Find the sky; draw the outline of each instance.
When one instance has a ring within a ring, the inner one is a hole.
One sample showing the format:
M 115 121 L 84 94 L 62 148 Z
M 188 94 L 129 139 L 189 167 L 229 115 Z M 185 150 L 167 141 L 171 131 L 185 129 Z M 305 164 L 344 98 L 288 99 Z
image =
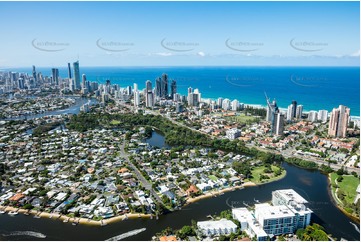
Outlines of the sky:
M 0 68 L 29 66 L 33 65 L 47 67 L 63 67 L 67 63 L 79 60 L 82 66 L 360 66 L 360 2 L 0 2 Z

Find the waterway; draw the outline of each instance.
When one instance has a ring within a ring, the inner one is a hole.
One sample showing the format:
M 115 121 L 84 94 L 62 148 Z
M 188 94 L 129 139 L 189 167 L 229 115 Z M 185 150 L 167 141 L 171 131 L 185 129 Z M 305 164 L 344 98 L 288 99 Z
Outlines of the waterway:
M 326 231 L 338 239 L 343 238 L 349 240 L 360 240 L 360 234 L 351 223 L 353 221 L 342 213 L 334 204 L 328 190 L 328 184 L 327 177 L 318 171 L 312 171 L 303 169 L 287 164 L 282 164 L 287 172 L 286 177 L 281 180 L 275 182 L 254 187 L 249 187 L 242 190 L 238 190 L 213 198 L 202 200 L 182 208 L 182 210 L 160 216 L 158 220 L 142 219 L 127 220 L 101 227 L 80 225 L 74 226 L 68 223 L 51 219 L 36 219 L 31 216 L 19 215 L 12 217 L 6 214 L 0 214 L 0 240 L 41 240 L 41 238 L 33 237 L 30 235 L 23 235 L 5 236 L 11 233 L 18 231 L 31 231 L 40 233 L 48 236 L 43 240 L 105 240 L 135 230 L 142 229 L 138 234 L 125 238 L 127 240 L 150 240 L 153 235 L 169 226 L 173 228 L 180 228 L 184 225 L 191 224 L 191 220 L 201 221 L 208 220 L 207 215 L 218 213 L 228 208 L 245 206 L 243 204 L 253 205 L 255 201 L 266 202 L 271 200 L 271 192 L 277 189 L 293 189 L 310 202 L 310 208 L 315 212 L 312 216 L 312 221 L 320 224 L 325 227 Z
M 80 111 L 80 107 L 85 104 L 89 102 L 90 105 L 94 105 L 98 103 L 98 102 L 95 98 L 91 98 L 73 97 L 69 97 L 75 99 L 75 103 L 69 107 L 64 109 L 57 110 L 51 111 L 46 111 L 43 113 L 42 113 L 31 115 L 17 117 L 6 119 L 4 120 L 17 120 L 41 118 L 42 117 L 52 115 L 72 114 L 78 114 Z
M 169 149 L 173 148 L 165 142 L 165 138 L 161 133 L 160 131 L 154 130 L 151 137 L 146 139 L 145 142 L 154 147 Z
M 329 184 L 326 176 L 317 171 L 307 170 L 296 167 L 285 163 L 283 166 L 287 172 L 286 177 L 281 180 L 271 183 L 230 192 L 218 197 L 202 200 L 182 208 L 182 210 L 160 216 L 158 220 L 142 219 L 127 220 L 101 227 L 80 225 L 74 226 L 72 224 L 52 219 L 38 219 L 20 214 L 13 217 L 6 214 L 0 214 L 0 240 L 105 240 L 118 236 L 127 240 L 150 240 L 155 233 L 159 232 L 169 226 L 176 229 L 180 228 L 184 225 L 190 225 L 192 220 L 200 221 L 204 220 L 208 220 L 207 215 L 218 213 L 226 209 L 233 207 L 242 207 L 244 204 L 253 205 L 257 199 L 261 202 L 267 202 L 271 200 L 271 192 L 278 189 L 293 189 L 310 202 L 310 208 L 315 212 L 312 216 L 312 221 L 324 226 L 327 232 L 331 234 L 338 239 L 343 238 L 349 240 L 360 240 L 360 234 L 352 223 L 355 223 L 340 211 L 333 202 L 328 188 Z M 81 106 L 89 100 L 87 99 L 77 99 L 77 103 L 73 106 L 67 109 L 30 116 L 27 118 L 33 118 L 48 115 L 71 113 L 78 113 Z M 146 140 L 150 145 L 159 147 L 170 148 L 165 142 L 165 140 L 161 133 L 154 131 L 151 137 Z M 47 238 L 41 238 L 36 234 L 44 234 Z M 91 101 L 96 104 L 96 99 Z

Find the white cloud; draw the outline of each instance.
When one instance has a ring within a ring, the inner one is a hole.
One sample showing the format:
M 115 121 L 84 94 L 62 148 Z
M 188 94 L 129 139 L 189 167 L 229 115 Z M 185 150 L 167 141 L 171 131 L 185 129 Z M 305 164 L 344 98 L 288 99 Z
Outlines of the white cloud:
M 349 55 L 351 56 L 356 57 L 358 57 L 360 56 L 360 50 L 359 50 L 353 53 Z
M 155 53 L 155 55 L 162 56 L 166 56 L 164 57 L 171 56 L 172 56 L 172 53 L 166 52 L 158 52 L 160 53 Z
M 203 57 L 205 56 L 205 53 L 203 52 L 198 52 L 197 55 Z

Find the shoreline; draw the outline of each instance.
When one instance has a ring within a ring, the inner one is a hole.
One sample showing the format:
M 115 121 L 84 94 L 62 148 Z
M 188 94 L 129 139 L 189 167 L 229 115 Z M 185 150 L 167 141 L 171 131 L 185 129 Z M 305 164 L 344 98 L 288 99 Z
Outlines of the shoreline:
M 26 209 L 0 205 L 0 210 L 7 212 L 17 212 L 26 215 L 38 216 L 38 218 L 44 218 L 65 221 L 69 223 L 73 223 L 85 225 L 96 226 L 105 226 L 105 225 L 125 220 L 130 219 L 135 219 L 139 218 L 146 219 L 152 219 L 152 215 L 154 218 L 154 215 L 148 214 L 134 213 L 130 213 L 122 215 L 115 216 L 107 219 L 98 220 L 94 220 L 85 218 L 77 217 L 70 217 L 66 215 L 62 215 L 57 213 L 42 212 L 35 210 L 30 210 Z M 250 182 L 243 183 L 244 184 L 232 187 L 222 189 L 217 191 L 213 191 L 209 192 L 197 197 L 193 198 L 188 198 L 186 202 L 183 206 L 184 207 L 200 200 L 217 196 L 222 195 L 227 192 L 239 190 L 246 188 L 246 187 L 257 186 L 257 184 Z
M 11 211 L 20 213 L 26 215 L 30 215 L 37 216 L 40 218 L 45 218 L 57 220 L 66 221 L 69 223 L 73 223 L 85 225 L 98 226 L 104 226 L 112 223 L 129 219 L 144 218 L 150 218 L 151 216 L 150 214 L 132 213 L 130 213 L 122 215 L 115 216 L 107 219 L 98 220 L 94 220 L 85 218 L 77 217 L 70 217 L 66 215 L 62 215 L 57 213 L 42 212 L 34 210 L 29 210 L 21 208 L 17 208 L 9 206 L 0 206 L 0 209 L 6 212 L 10 212 Z
M 338 209 L 344 214 L 352 220 L 357 223 L 360 224 L 360 218 L 357 217 L 349 213 L 338 203 L 336 197 L 334 196 L 338 196 L 332 191 L 332 187 L 331 174 L 330 172 L 327 176 L 328 176 L 328 189 L 329 187 L 328 191 L 331 196 L 332 199 L 331 200 Z
M 252 182 L 246 182 L 244 184 L 232 187 L 226 188 L 216 191 L 211 191 L 199 196 L 192 198 L 188 197 L 186 200 L 186 202 L 184 205 L 184 207 L 203 199 L 219 196 L 225 194 L 223 193 L 234 191 L 243 189 L 247 187 L 257 186 L 257 184 Z

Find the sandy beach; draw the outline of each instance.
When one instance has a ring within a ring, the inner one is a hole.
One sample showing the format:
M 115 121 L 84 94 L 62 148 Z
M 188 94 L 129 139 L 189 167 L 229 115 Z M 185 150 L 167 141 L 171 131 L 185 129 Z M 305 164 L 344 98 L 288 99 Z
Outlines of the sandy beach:
M 7 206 L 0 206 L 0 210 L 4 210 L 6 212 L 11 212 L 11 211 L 34 216 L 38 216 L 40 218 L 50 218 L 56 220 L 58 219 L 62 221 L 67 221 L 70 223 L 82 224 L 87 225 L 102 226 L 127 219 L 146 218 L 151 218 L 151 214 L 130 213 L 113 217 L 108 219 L 105 219 L 98 221 L 90 219 L 75 217 L 74 218 L 59 214 L 55 213 L 41 212 L 34 210 L 29 210 Z
M 231 187 L 216 191 L 211 191 L 204 194 L 200 196 L 194 198 L 190 198 L 190 197 L 186 199 L 186 203 L 185 206 L 203 199 L 210 198 L 216 196 L 222 195 L 224 193 L 232 191 L 239 189 L 243 189 L 243 188 L 252 186 L 256 186 L 256 184 L 252 182 L 247 182 L 243 184 L 242 185 Z
M 145 218 L 146 219 L 152 218 L 152 215 L 149 214 L 131 213 L 120 215 L 105 219 L 99 221 L 85 218 L 74 217 L 74 218 L 63 215 L 56 213 L 41 212 L 34 210 L 30 210 L 8 206 L 0 206 L 0 210 L 4 210 L 6 213 L 11 211 L 16 212 L 27 215 L 35 216 L 41 218 L 48 218 L 56 220 L 66 221 L 70 223 L 74 223 L 79 224 L 97 226 L 105 226 L 105 225 L 129 219 Z M 247 182 L 238 186 L 226 188 L 221 190 L 215 191 L 211 191 L 200 196 L 193 198 L 187 198 L 185 206 L 203 199 L 209 198 L 221 195 L 227 192 L 234 191 L 238 189 L 242 189 L 246 187 L 255 186 L 257 185 L 252 182 Z

